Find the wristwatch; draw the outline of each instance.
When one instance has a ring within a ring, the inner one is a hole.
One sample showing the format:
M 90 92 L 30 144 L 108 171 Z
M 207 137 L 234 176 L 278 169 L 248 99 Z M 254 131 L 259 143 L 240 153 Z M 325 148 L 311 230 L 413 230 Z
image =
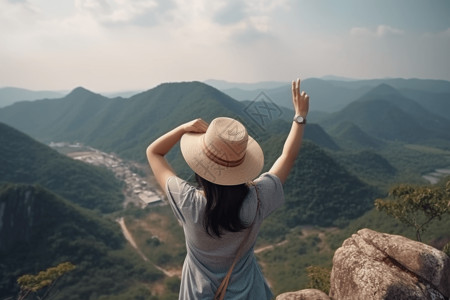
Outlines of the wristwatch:
M 306 124 L 306 118 L 299 115 L 295 115 L 293 119 L 293 121 L 294 121 L 299 124 Z

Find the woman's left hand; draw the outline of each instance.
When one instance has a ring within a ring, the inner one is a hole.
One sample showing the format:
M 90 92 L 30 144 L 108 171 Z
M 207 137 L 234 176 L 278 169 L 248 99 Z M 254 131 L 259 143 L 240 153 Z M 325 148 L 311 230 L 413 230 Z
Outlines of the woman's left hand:
M 193 120 L 186 123 L 182 125 L 183 129 L 185 132 L 202 133 L 206 132 L 207 128 L 208 128 L 209 124 L 200 118 Z

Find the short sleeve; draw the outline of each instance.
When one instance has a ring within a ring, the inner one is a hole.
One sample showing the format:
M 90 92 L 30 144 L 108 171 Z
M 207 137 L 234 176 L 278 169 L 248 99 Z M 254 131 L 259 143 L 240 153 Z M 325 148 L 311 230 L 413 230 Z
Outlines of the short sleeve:
M 284 201 L 284 193 L 282 184 L 280 180 L 276 175 L 269 173 L 264 173 L 254 181 L 258 190 L 258 194 L 260 198 L 261 204 L 261 211 L 263 215 L 263 218 L 265 218 L 271 214 L 275 210 L 283 205 Z
M 177 219 L 184 223 L 185 222 L 184 217 L 182 213 L 181 208 L 185 199 L 184 195 L 186 194 L 186 190 L 187 186 L 185 181 L 175 176 L 172 176 L 167 179 L 166 186 L 166 194 L 170 205 Z
M 177 219 L 183 223 L 190 222 L 188 221 L 199 222 L 200 214 L 203 210 L 202 208 L 206 201 L 196 188 L 184 180 L 176 176 L 172 176 L 167 179 L 166 185 L 166 193 L 168 200 Z

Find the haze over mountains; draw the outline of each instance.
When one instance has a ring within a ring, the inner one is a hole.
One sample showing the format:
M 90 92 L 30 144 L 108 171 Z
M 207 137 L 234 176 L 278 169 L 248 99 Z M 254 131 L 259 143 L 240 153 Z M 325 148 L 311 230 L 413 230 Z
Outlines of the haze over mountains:
M 441 80 L 409 79 L 383 79 L 361 80 L 328 80 L 322 79 L 310 78 L 302 81 L 302 88 L 311 95 L 314 95 L 314 101 L 311 101 L 311 111 L 331 112 L 335 112 L 343 108 L 350 103 L 356 100 L 377 86 L 382 84 L 386 84 L 396 89 L 407 97 L 418 102 L 434 113 L 443 115 L 450 110 L 450 105 L 448 99 L 450 99 L 450 82 Z M 278 104 L 284 107 L 291 108 L 290 87 L 290 83 L 283 84 L 279 82 L 274 82 L 270 84 L 274 87 L 264 86 L 258 86 L 258 88 L 250 88 L 258 85 L 238 84 L 231 85 L 218 81 L 207 81 L 207 82 L 223 91 L 235 99 L 240 100 L 254 100 L 261 91 L 263 91 L 268 94 L 270 98 Z
M 311 111 L 330 112 L 335 112 L 343 108 L 348 104 L 356 100 L 377 86 L 386 84 L 396 89 L 404 96 L 419 103 L 435 114 L 448 117 L 450 90 L 450 82 L 442 80 L 412 79 L 393 78 L 364 80 L 350 79 L 342 79 L 338 77 L 329 76 L 322 78 L 309 78 L 302 81 L 302 88 L 314 96 L 314 100 L 311 104 Z M 252 101 L 262 92 L 266 93 L 276 104 L 291 110 L 290 83 L 273 81 L 250 83 L 242 83 L 211 79 L 203 82 L 224 92 L 238 101 Z M 69 92 L 37 91 L 32 91 L 24 89 L 6 87 L 0 89 L 0 107 L 8 106 L 14 102 L 36 100 L 47 98 L 61 98 Z M 129 98 L 141 92 L 124 91 L 120 92 L 99 93 L 109 98 L 121 97 Z
M 58 98 L 62 97 L 66 94 L 61 92 L 47 91 L 33 91 L 21 88 L 9 87 L 0 88 L 0 107 L 4 107 L 12 104 L 19 101 L 30 101 L 39 99 L 52 98 Z
M 148 144 L 163 133 L 184 122 L 200 117 L 208 121 L 218 116 L 228 116 L 239 119 L 262 146 L 265 156 L 265 171 L 269 168 L 279 154 L 291 124 L 293 113 L 290 109 L 291 91 L 289 84 L 279 86 L 275 83 L 273 89 L 245 91 L 247 96 L 241 101 L 209 85 L 199 82 L 166 83 L 127 98 L 110 98 L 79 87 L 60 98 L 18 102 L 0 109 L 0 183 L 0 210 L 2 214 L 17 215 L 17 220 L 26 219 L 28 211 L 39 216 L 44 214 L 40 203 L 51 212 L 64 215 L 64 211 L 76 211 L 77 220 L 58 218 L 52 226 L 63 232 L 75 232 L 79 239 L 75 244 L 62 235 L 55 236 L 44 228 L 40 217 L 29 223 L 17 223 L 12 227 L 0 226 L 0 242 L 9 246 L 0 250 L 1 255 L 8 255 L 15 251 L 18 257 L 7 264 L 0 262 L 0 270 L 8 270 L 9 277 L 0 282 L 0 291 L 5 293 L 14 291 L 15 267 L 23 256 L 27 265 L 20 265 L 21 273 L 45 269 L 45 262 L 59 262 L 63 259 L 72 259 L 70 252 L 83 253 L 88 250 L 81 241 L 86 238 L 96 246 L 89 262 L 104 254 L 121 268 L 125 266 L 122 256 L 113 254 L 122 251 L 124 241 L 117 226 L 104 213 L 120 213 L 122 197 L 119 182 L 107 171 L 74 161 L 50 149 L 46 144 L 52 141 L 79 142 L 145 164 L 145 150 Z M 278 239 L 300 225 L 342 226 L 373 208 L 373 199 L 386 193 L 387 187 L 397 182 L 423 183 L 422 174 L 450 166 L 450 83 L 445 81 L 392 79 L 348 82 L 313 79 L 303 80 L 302 88 L 310 94 L 312 108 L 322 112 L 311 116 L 306 127 L 304 144 L 286 186 L 286 205 L 270 218 L 261 233 L 263 239 Z M 49 253 L 55 257 L 33 265 L 31 261 L 37 257 L 27 254 L 35 243 L 40 246 L 58 241 Z M 167 156 L 181 176 L 188 178 L 191 174 L 177 148 Z M 93 295 L 107 295 L 99 291 L 111 282 L 107 280 L 98 288 L 84 276 L 85 284 L 83 295 L 86 299 Z M 155 281 L 161 274 L 151 268 L 131 272 L 130 277 L 145 281 L 143 274 Z M 40 236 L 45 239 L 39 242 L 34 238 L 13 239 L 5 228 L 19 236 Z M 102 234 L 110 230 L 114 232 L 114 245 L 106 243 Z M 89 235 L 83 220 L 100 229 Z M 116 287 L 114 294 L 126 293 L 128 283 Z M 97 210 L 98 214 L 85 216 L 84 209 Z M 73 257 L 76 262 L 82 263 L 82 254 Z M 64 286 L 74 283 L 76 278 L 71 277 Z M 137 268 L 138 263 L 132 262 L 130 268 Z M 58 257 L 58 251 L 64 252 L 64 257 Z M 66 226 L 65 222 L 81 224 Z M 61 250 L 56 245 L 66 245 Z M 37 230 L 35 224 L 42 224 Z M 0 217 L 1 223 L 7 219 Z

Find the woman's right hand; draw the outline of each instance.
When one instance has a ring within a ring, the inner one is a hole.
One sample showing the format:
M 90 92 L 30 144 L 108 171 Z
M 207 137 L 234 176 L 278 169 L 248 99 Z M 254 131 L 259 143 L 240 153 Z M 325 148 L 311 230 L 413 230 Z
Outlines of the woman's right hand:
M 297 81 L 292 81 L 292 97 L 295 114 L 304 117 L 305 119 L 307 115 L 309 110 L 309 97 L 304 91 L 300 92 L 300 79 L 295 80 Z
M 182 125 L 183 130 L 187 133 L 188 132 L 198 133 L 202 133 L 206 132 L 207 128 L 208 128 L 209 124 L 200 118 L 193 120 L 186 123 Z

